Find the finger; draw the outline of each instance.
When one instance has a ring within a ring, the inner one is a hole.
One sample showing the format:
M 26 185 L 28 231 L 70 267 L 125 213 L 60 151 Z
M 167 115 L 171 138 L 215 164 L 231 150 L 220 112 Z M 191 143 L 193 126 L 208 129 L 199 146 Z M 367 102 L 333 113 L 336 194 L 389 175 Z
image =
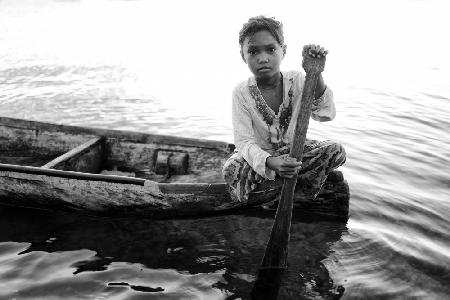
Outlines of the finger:
M 320 46 L 316 45 L 316 46 L 313 51 L 317 57 L 321 56 L 320 50 Z
M 305 45 L 304 45 L 303 49 L 302 53 L 303 51 L 303 54 L 308 54 L 309 56 L 310 52 L 309 54 L 310 48 L 311 45 L 309 44 Z
M 283 154 L 279 156 L 282 160 L 287 160 L 289 158 L 289 154 Z
M 298 172 L 296 171 L 285 172 L 287 171 L 283 172 L 279 172 L 280 175 L 285 176 L 292 176 L 298 174 Z
M 320 46 L 318 45 L 313 45 L 311 49 L 312 55 L 314 57 L 320 57 L 321 55 L 320 50 Z
M 298 167 L 294 168 L 289 171 L 285 171 L 286 174 L 293 174 L 295 175 L 299 173 L 301 169 L 301 167 Z
M 280 173 L 280 176 L 286 178 L 291 178 L 295 176 L 297 174 L 291 173 Z
M 286 159 L 287 162 L 295 162 L 298 160 L 296 158 L 289 156 L 287 156 Z
M 280 168 L 280 172 L 287 173 L 295 173 L 299 167 L 297 166 L 293 166 L 289 167 L 286 167 Z
M 294 176 L 290 176 L 284 175 L 280 177 L 284 178 L 288 178 L 289 179 L 293 177 Z
M 278 172 L 280 175 L 287 176 L 291 176 L 296 175 L 300 172 L 299 171 L 298 169 L 294 169 L 292 170 L 286 171 L 288 170 L 286 170 Z
M 299 163 L 301 163 L 301 161 L 298 161 L 297 158 L 289 156 L 289 154 L 286 154 L 286 158 L 284 159 L 288 162 Z
M 302 165 L 302 162 L 294 161 L 283 161 L 282 165 L 280 166 L 285 167 L 297 167 Z
M 279 168 L 280 171 L 290 171 L 294 172 L 295 171 L 302 166 L 298 165 L 299 164 L 292 164 L 290 165 L 284 165 Z

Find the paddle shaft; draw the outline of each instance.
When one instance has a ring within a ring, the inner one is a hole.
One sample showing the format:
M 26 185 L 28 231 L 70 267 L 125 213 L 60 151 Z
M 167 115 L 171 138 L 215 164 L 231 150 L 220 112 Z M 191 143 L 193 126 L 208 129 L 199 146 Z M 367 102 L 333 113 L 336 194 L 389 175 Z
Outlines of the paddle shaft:
M 292 215 L 293 197 L 297 179 L 295 176 L 294 178 L 284 179 L 281 195 L 281 199 L 279 203 L 271 233 L 266 249 L 261 266 L 262 269 L 271 268 L 286 268 L 287 264 L 288 245 L 290 234 L 290 228 Z M 308 55 L 304 55 L 302 65 L 306 73 L 305 83 L 303 89 L 300 108 L 290 152 L 290 156 L 295 158 L 301 162 L 308 125 L 311 113 L 312 102 L 314 98 L 316 85 L 319 74 L 323 71 L 325 63 L 325 57 L 319 58 L 313 58 Z

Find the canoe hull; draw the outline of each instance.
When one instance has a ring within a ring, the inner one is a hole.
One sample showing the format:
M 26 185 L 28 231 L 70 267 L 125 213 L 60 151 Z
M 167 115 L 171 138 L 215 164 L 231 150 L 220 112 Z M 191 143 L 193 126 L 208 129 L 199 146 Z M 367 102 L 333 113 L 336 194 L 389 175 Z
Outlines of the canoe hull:
M 34 173 L 5 170 L 0 165 L 0 203 L 9 206 L 76 211 L 102 215 L 120 215 L 125 216 L 138 215 L 156 218 L 166 218 L 201 215 L 230 212 L 263 204 L 274 200 L 281 190 L 279 186 L 263 191 L 253 193 L 247 203 L 237 202 L 231 199 L 224 183 L 212 184 L 159 184 L 146 180 L 142 184 L 90 179 L 87 173 L 85 178 L 67 177 L 38 174 L 39 168 Z M 340 218 L 346 218 L 348 214 L 348 183 L 344 180 L 339 182 L 327 182 L 318 197 L 310 201 L 299 192 L 295 193 L 294 207 L 303 212 L 318 215 Z M 117 180 L 121 177 L 111 176 Z
M 234 145 L 222 142 L 133 132 L 60 125 L 0 117 L 0 205 L 81 211 L 94 214 L 127 216 L 140 215 L 155 218 L 166 218 L 205 215 L 235 211 L 264 204 L 274 200 L 280 192 L 282 182 L 274 181 L 269 187 L 251 194 L 247 203 L 233 201 L 221 176 L 221 167 L 234 149 Z M 294 208 L 308 214 L 348 219 L 349 197 L 348 185 L 340 171 L 334 171 L 329 177 L 318 197 L 313 200 L 304 196 L 299 189 L 294 196 Z M 14 156 L 27 158 L 27 163 L 19 163 L 14 160 Z M 43 161 L 38 163 L 32 156 L 37 157 Z
M 106 214 L 123 212 L 148 215 L 161 217 L 167 215 L 181 214 L 185 212 L 189 214 L 188 210 L 199 213 L 213 210 L 217 207 L 217 203 L 226 199 L 226 193 L 212 195 L 208 197 L 191 193 L 186 194 L 164 194 L 159 190 L 157 185 L 143 185 L 81 179 L 68 178 L 8 171 L 0 171 L 0 200 L 2 204 L 13 206 L 82 211 L 98 214 Z

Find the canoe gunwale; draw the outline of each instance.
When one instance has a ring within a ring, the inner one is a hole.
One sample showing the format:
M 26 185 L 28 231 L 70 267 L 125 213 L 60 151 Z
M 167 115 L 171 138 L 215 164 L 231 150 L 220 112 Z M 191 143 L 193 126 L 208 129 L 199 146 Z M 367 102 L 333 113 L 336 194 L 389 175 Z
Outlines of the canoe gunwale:
M 222 194 L 226 192 L 226 183 L 160 183 L 140 178 L 115 175 L 108 175 L 59 170 L 36 167 L 5 164 L 0 164 L 0 171 L 4 171 L 46 176 L 57 177 L 79 180 L 96 181 L 100 181 L 112 183 L 127 184 L 145 186 L 146 182 L 156 183 L 163 193 L 172 194 L 195 194 L 199 193 L 204 194 Z
M 144 133 L 132 131 L 85 127 L 78 126 L 57 124 L 35 121 L 3 117 L 0 116 L 0 126 L 11 127 L 11 128 L 24 129 L 39 131 L 43 130 L 51 132 L 63 132 L 67 134 L 103 136 L 107 139 L 118 139 L 124 142 L 150 143 L 188 147 L 199 147 L 209 149 L 221 150 L 230 153 L 236 148 L 233 144 L 221 141 L 165 135 Z
M 146 179 L 123 176 L 86 173 L 70 171 L 66 171 L 36 167 L 26 166 L 13 165 L 9 164 L 0 164 L 0 171 L 7 171 L 23 173 L 29 174 L 42 175 L 54 177 L 58 177 L 74 179 L 82 180 L 97 181 L 102 181 L 115 183 L 130 184 L 139 185 L 144 186 Z

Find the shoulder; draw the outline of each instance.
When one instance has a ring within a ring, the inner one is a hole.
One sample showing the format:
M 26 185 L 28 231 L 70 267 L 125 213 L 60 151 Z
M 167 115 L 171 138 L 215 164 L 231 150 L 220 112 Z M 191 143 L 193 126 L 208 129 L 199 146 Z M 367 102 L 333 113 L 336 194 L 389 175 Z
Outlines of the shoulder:
M 233 95 L 233 97 L 240 95 L 242 95 L 247 87 L 247 84 L 248 80 L 246 80 L 238 83 L 234 88 L 232 93 Z
M 242 103 L 246 106 L 250 105 L 251 100 L 250 89 L 250 85 L 253 85 L 254 79 L 253 77 L 249 77 L 248 79 L 240 82 L 234 87 L 232 95 L 233 101 L 234 102 L 238 102 Z

